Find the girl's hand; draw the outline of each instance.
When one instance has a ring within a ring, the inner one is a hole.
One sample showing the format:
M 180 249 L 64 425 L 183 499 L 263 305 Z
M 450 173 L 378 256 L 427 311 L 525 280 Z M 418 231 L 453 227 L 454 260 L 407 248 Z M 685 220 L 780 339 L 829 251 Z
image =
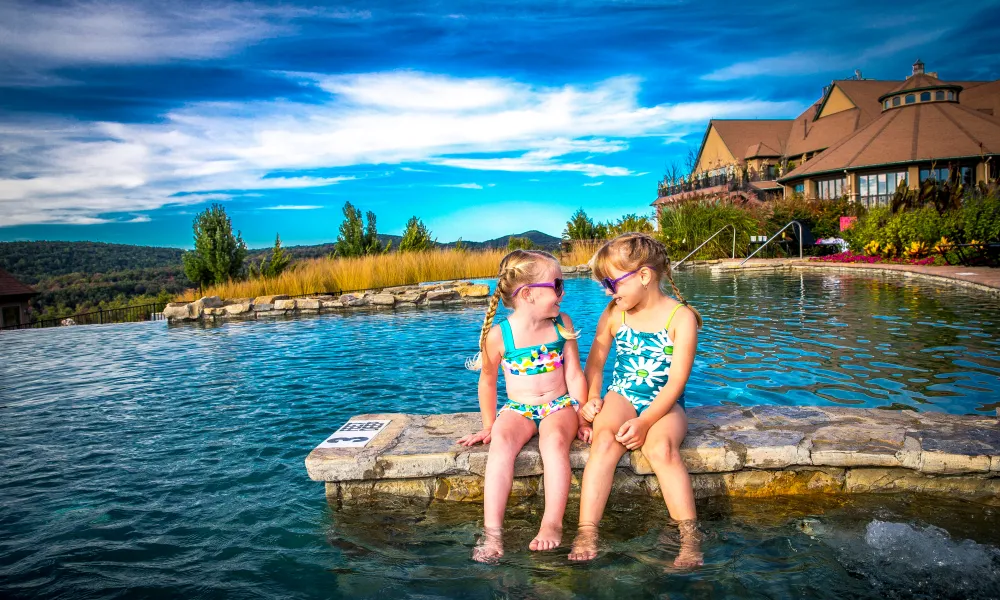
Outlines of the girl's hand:
M 593 422 L 603 405 L 603 400 L 600 398 L 592 398 L 580 409 L 580 414 L 586 422 Z
M 593 434 L 593 430 L 589 423 L 581 419 L 578 428 L 577 438 L 583 441 L 588 444 L 592 442 Z
M 458 440 L 458 443 L 464 446 L 469 447 L 473 446 L 478 443 L 489 444 L 491 440 L 491 429 L 483 429 L 476 433 L 467 435 Z
M 629 450 L 634 450 L 640 448 L 644 443 L 650 426 L 642 419 L 638 417 L 627 421 L 620 427 L 615 439 Z

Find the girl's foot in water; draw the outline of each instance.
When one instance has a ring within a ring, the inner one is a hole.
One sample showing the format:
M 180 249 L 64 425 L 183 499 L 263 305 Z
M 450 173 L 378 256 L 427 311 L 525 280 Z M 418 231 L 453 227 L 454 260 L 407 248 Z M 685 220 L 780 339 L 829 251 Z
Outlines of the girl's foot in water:
M 674 566 L 678 568 L 692 568 L 704 565 L 704 558 L 700 547 L 702 538 L 702 533 L 698 530 L 696 521 L 692 520 L 678 522 L 678 526 L 680 534 L 680 548 L 677 556 L 674 562 Z
M 576 538 L 574 540 L 570 554 L 568 556 L 569 560 L 576 561 L 588 561 L 596 558 L 598 551 L 598 529 L 596 525 L 586 524 L 582 524 L 578 526 Z
M 472 555 L 473 560 L 483 563 L 494 564 L 498 563 L 503 554 L 502 531 L 499 529 L 485 528 L 481 538 L 474 548 Z
M 551 550 L 561 545 L 562 529 L 561 525 L 548 525 L 543 522 L 535 538 L 530 543 L 528 548 L 532 551 L 540 551 Z

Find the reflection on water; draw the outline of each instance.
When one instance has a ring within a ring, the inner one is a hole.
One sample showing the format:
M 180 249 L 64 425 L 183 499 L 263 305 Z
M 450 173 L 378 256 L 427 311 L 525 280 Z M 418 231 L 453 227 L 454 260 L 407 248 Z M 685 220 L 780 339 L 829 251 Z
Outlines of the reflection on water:
M 478 506 L 439 504 L 401 509 L 327 506 L 321 485 L 307 479 L 302 460 L 315 445 L 352 415 L 370 412 L 448 412 L 477 410 L 476 374 L 463 369 L 464 359 L 475 352 L 483 309 L 477 308 L 345 314 L 204 326 L 151 323 L 4 332 L 0 339 L 0 597 L 341 597 L 345 596 L 522 597 L 620 596 L 867 597 L 908 595 L 900 582 L 914 580 L 936 595 L 996 596 L 995 510 L 981 506 L 879 497 L 864 501 L 702 502 L 707 567 L 693 573 L 670 568 L 677 541 L 658 503 L 620 501 L 612 508 L 603 555 L 591 565 L 571 567 L 562 552 L 531 555 L 524 551 L 541 518 L 541 506 L 530 502 L 512 509 L 509 556 L 494 570 L 468 561 L 481 515 Z M 995 297 L 932 284 L 801 274 L 733 277 L 699 272 L 679 274 L 677 282 L 707 317 L 687 397 L 692 404 L 839 404 L 969 413 L 995 410 L 1000 380 Z M 918 538 L 941 546 L 948 561 L 979 565 L 966 584 L 949 578 L 950 569 L 907 570 L 906 561 L 879 563 Z M 606 300 L 595 282 L 570 279 L 564 308 L 583 331 L 585 352 Z M 870 544 L 866 528 L 875 521 L 913 528 L 877 527 Z

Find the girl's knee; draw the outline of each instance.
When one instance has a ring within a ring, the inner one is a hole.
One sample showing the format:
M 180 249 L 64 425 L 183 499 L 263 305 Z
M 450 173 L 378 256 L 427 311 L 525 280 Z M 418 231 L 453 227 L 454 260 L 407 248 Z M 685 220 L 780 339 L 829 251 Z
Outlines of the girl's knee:
M 625 449 L 615 438 L 615 433 L 609 430 L 600 430 L 594 433 L 591 445 L 591 455 L 601 455 L 615 453 L 620 455 L 624 453 Z
M 679 447 L 673 441 L 668 439 L 655 444 L 647 444 L 643 446 L 642 453 L 653 466 L 663 465 L 666 466 L 674 465 L 681 462 Z

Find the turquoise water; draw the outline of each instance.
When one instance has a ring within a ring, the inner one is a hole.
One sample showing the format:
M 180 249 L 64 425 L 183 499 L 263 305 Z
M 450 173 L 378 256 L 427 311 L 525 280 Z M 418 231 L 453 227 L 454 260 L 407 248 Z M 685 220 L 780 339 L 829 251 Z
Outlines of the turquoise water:
M 606 553 L 590 566 L 569 565 L 563 552 L 533 556 L 524 550 L 542 509 L 537 499 L 511 508 L 508 557 L 499 568 L 480 567 L 467 560 L 476 536 L 480 507 L 450 504 L 329 507 L 321 485 L 307 479 L 302 459 L 320 441 L 353 414 L 377 411 L 438 412 L 476 410 L 475 379 L 461 364 L 475 349 L 481 307 L 311 317 L 207 326 L 154 323 L 5 332 L 0 343 L 0 597 L 106 598 L 111 597 L 604 597 L 669 594 L 671 598 L 735 595 L 745 597 L 996 597 L 1000 592 L 1000 524 L 994 508 L 921 497 L 861 497 L 844 500 L 707 501 L 699 504 L 707 536 L 705 569 L 681 573 L 668 566 L 676 542 L 656 501 L 617 499 L 610 510 Z M 996 297 L 940 286 L 837 276 L 803 275 L 720 277 L 703 272 L 680 275 L 678 282 L 702 310 L 707 322 L 687 397 L 690 404 L 734 403 L 841 404 L 967 413 L 994 412 L 1000 375 Z M 570 280 L 564 308 L 585 332 L 585 349 L 605 299 L 592 281 Z M 915 547 L 935 560 L 897 559 Z

